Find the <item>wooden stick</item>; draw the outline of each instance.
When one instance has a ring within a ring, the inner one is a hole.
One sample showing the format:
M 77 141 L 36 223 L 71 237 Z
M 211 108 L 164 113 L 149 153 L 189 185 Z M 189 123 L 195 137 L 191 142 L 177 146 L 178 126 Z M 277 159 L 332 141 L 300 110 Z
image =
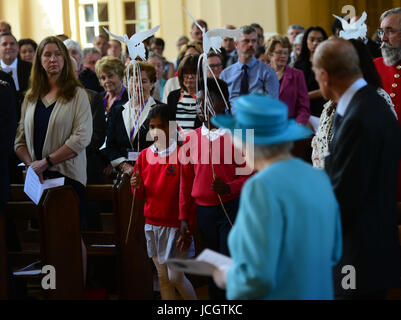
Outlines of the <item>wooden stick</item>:
M 209 133 L 208 131 L 209 139 L 209 144 L 210 156 L 212 171 L 214 181 L 216 178 L 213 162 L 212 151 L 212 149 L 210 135 L 210 112 L 208 115 L 208 125 Z M 231 226 L 232 228 L 233 226 L 233 224 L 226 210 L 221 197 L 219 193 L 218 195 L 219 201 L 224 213 L 228 220 Z

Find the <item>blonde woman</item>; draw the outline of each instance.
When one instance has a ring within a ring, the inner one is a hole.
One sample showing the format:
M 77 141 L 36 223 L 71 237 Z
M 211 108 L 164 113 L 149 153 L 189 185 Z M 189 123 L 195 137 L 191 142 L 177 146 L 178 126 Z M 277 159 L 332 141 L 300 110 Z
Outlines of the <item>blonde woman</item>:
M 85 224 L 83 205 L 87 178 L 86 170 L 87 166 L 85 148 L 89 145 L 92 135 L 92 119 L 89 99 L 87 94 L 77 78 L 66 47 L 60 40 L 54 37 L 48 37 L 41 42 L 35 55 L 30 82 L 30 86 L 22 106 L 22 112 L 15 142 L 15 151 L 20 160 L 32 168 L 42 181 L 47 178 L 65 177 L 65 185 L 71 185 L 77 193 L 80 200 L 81 226 Z M 86 250 L 82 241 L 84 261 L 84 275 L 86 263 Z

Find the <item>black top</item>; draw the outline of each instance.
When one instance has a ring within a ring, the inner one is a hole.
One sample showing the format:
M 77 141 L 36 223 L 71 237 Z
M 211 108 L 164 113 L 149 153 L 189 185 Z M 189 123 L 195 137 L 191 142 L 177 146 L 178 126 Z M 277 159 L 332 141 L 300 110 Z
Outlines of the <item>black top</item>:
M 6 201 L 8 200 L 9 190 L 9 171 L 8 156 L 12 153 L 17 124 L 16 119 L 16 99 L 14 83 L 11 76 L 0 70 L 0 80 L 5 81 L 0 84 L 0 97 L 1 105 L 0 128 L 0 155 L 1 153 L 0 162 L 0 210 L 3 211 L 5 210 Z
M 48 127 L 50 117 L 53 110 L 56 102 L 47 107 L 46 107 L 44 103 L 39 99 L 35 109 L 34 120 L 34 147 L 35 155 L 37 160 L 41 160 L 43 157 L 42 153 Z
M 294 68 L 295 68 L 303 71 L 305 78 L 308 91 L 309 92 L 313 91 L 318 90 L 321 88 L 316 80 L 315 75 L 312 69 L 312 63 L 309 61 L 305 61 L 299 60 L 295 63 Z M 324 105 L 327 101 L 322 98 L 318 99 L 315 99 L 310 101 L 310 105 L 311 115 L 315 116 L 320 118 Z
M 103 87 L 100 84 L 97 76 L 96 73 L 91 70 L 87 68 L 86 68 L 81 71 L 79 75 L 79 79 L 86 89 L 89 89 L 100 93 L 100 92 L 104 91 Z
M 110 117 L 107 123 L 107 131 L 106 150 L 108 158 L 110 162 L 123 157 L 128 158 L 128 150 L 131 149 L 134 151 L 139 152 L 151 146 L 154 142 L 148 140 L 147 136 L 149 129 L 149 119 L 145 120 L 141 126 L 137 135 L 135 136 L 134 141 L 130 142 L 130 138 L 127 133 L 122 113 L 125 110 L 124 105 L 118 105 L 112 108 L 110 113 Z M 155 100 L 155 105 L 162 103 L 156 100 Z
M 106 113 L 106 103 L 105 99 L 107 92 L 105 91 L 101 92 L 100 95 L 103 101 L 103 106 L 106 118 L 106 122 L 107 121 L 110 119 L 112 112 L 112 110 L 117 108 L 117 107 L 125 105 L 128 102 L 129 98 L 128 94 L 127 89 L 125 89 L 120 99 L 116 99 L 110 109 L 109 113 Z
M 167 103 L 173 115 L 177 116 L 177 107 L 179 100 L 181 96 L 181 89 L 180 89 L 173 91 L 169 94 Z M 195 120 L 194 130 L 202 126 L 202 122 L 200 121 L 198 117 L 196 117 Z

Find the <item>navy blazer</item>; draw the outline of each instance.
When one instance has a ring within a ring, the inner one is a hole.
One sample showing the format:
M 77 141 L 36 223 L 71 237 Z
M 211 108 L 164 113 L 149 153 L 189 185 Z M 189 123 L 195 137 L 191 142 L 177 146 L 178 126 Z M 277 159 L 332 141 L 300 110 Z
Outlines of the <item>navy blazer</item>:
M 335 269 L 335 290 L 337 295 L 343 296 L 356 294 L 361 295 L 372 293 L 397 286 L 400 278 L 400 258 L 396 198 L 398 178 L 398 167 L 401 155 L 401 129 L 397 121 L 383 98 L 377 94 L 376 88 L 368 85 L 358 91 L 355 95 L 347 108 L 340 126 L 336 131 L 330 146 L 330 154 L 326 160 L 326 169 L 331 179 L 335 193 L 339 202 L 341 211 L 343 234 L 343 257 Z M 356 290 L 343 290 L 341 282 L 345 275 L 341 273 L 343 266 L 352 265 L 356 271 Z
M 123 113 L 128 104 L 113 107 L 107 124 L 107 131 L 106 150 L 109 161 L 115 166 L 112 162 L 120 158 L 128 158 L 128 150 L 132 149 L 132 150 L 139 152 L 147 148 L 153 144 L 153 141 L 147 141 L 147 134 L 149 130 L 149 123 L 147 119 L 144 120 L 139 129 L 139 134 L 136 135 L 131 145 L 129 136 L 123 115 Z M 160 102 L 155 100 L 155 104 L 152 105 L 160 104 Z M 139 149 L 138 146 L 138 135 L 139 137 Z

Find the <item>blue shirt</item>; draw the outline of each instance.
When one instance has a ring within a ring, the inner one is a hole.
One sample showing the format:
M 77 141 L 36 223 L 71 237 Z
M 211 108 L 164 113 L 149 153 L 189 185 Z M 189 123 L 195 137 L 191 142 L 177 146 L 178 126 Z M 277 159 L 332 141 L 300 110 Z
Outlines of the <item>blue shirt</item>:
M 334 298 L 333 273 L 332 269 L 340 260 L 342 252 L 342 239 L 340 209 L 327 174 L 323 171 L 315 168 L 298 159 L 277 162 L 249 179 L 243 188 L 237 218 L 228 238 L 229 249 L 234 263 L 227 273 L 227 298 L 235 300 L 256 299 L 287 300 L 329 300 Z
M 249 93 L 260 90 L 274 98 L 278 99 L 279 95 L 279 82 L 275 71 L 269 66 L 263 62 L 254 58 L 247 65 L 249 69 L 248 70 Z M 230 102 L 232 106 L 235 99 L 240 96 L 241 83 L 241 79 L 243 71 L 242 68 L 244 64 L 239 61 L 226 69 L 221 73 L 220 78 L 226 82 L 228 86 L 230 97 Z

